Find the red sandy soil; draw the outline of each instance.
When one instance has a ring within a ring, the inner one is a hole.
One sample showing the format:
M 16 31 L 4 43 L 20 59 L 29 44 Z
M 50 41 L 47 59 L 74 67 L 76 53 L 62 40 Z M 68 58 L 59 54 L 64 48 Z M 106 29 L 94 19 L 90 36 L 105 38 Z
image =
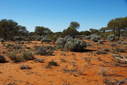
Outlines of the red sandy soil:
M 117 66 L 116 67 L 114 58 L 112 57 L 112 53 L 106 54 L 97 55 L 94 51 L 86 52 L 71 52 L 57 51 L 53 54 L 56 56 L 37 56 L 36 54 L 36 57 L 44 59 L 44 63 L 39 63 L 32 61 L 34 60 L 20 63 L 6 63 L 0 64 L 0 85 L 107 85 L 103 82 L 106 80 L 114 81 L 117 80 L 121 80 L 127 78 L 127 68 L 125 67 Z M 110 43 L 106 41 L 104 45 L 98 45 L 96 44 L 90 47 L 88 47 L 88 49 L 93 50 L 98 50 L 102 48 L 111 48 Z M 46 68 L 47 65 L 49 61 L 50 61 L 53 60 L 55 61 L 60 65 L 55 67 L 50 68 Z M 31 67 L 33 69 L 25 70 L 21 70 L 20 67 L 22 65 L 27 65 Z M 38 45 L 41 43 L 34 42 L 27 45 L 30 46 Z M 0 44 L 0 52 L 4 51 L 5 49 Z M 124 53 L 125 56 L 127 53 Z

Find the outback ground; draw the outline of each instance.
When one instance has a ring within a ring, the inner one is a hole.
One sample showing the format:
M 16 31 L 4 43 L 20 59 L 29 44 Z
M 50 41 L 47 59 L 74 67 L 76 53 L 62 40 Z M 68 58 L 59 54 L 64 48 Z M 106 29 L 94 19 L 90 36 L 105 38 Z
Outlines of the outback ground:
M 90 45 L 85 49 L 88 49 L 82 52 L 73 52 L 56 50 L 53 55 L 49 56 L 44 56 L 34 55 L 35 57 L 43 60 L 43 62 L 37 62 L 33 60 L 17 63 L 10 62 L 4 63 L 0 63 L 0 85 L 127 85 L 126 79 L 127 77 L 127 64 L 122 62 L 122 60 L 118 62 L 118 60 L 113 56 L 119 55 L 123 56 L 127 56 L 127 44 L 125 43 L 124 44 L 119 42 L 111 42 L 107 41 L 103 42 L 103 44 L 96 43 L 92 41 L 88 40 L 85 41 L 90 43 Z M 55 45 L 52 43 L 48 44 L 42 43 L 38 41 L 35 41 L 31 42 L 25 42 L 21 44 L 30 49 L 34 48 L 34 46 L 47 45 Z M 11 52 L 11 50 L 8 50 L 5 45 L 4 46 L 1 42 L 0 47 L 0 54 L 5 56 L 9 56 L 5 54 Z M 53 61 L 57 62 L 57 65 L 50 67 L 47 66 L 49 61 Z M 24 66 L 22 65 L 30 67 L 27 69 L 21 69 L 21 66 Z M 5 44 L 16 44 L 16 42 L 5 42 Z M 127 40 L 124 40 L 121 42 L 127 42 Z M 124 49 L 125 50 L 120 50 L 120 49 Z

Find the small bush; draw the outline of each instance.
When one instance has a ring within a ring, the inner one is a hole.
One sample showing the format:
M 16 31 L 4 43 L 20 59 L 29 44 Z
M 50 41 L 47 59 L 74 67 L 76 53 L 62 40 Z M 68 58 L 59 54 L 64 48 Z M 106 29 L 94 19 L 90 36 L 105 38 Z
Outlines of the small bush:
M 22 70 L 26 70 L 33 69 L 27 65 L 21 65 L 20 68 Z
M 5 57 L 0 55 L 0 63 L 5 63 L 6 62 L 6 58 Z
M 64 39 L 65 43 L 66 42 L 73 39 L 73 37 L 68 35 L 69 36 L 65 36 Z
M 121 48 L 117 48 L 113 51 L 118 52 L 126 52 L 126 50 Z
M 116 85 L 116 83 L 110 80 L 104 80 L 105 85 Z
M 58 38 L 56 41 L 56 46 L 59 50 L 59 48 L 64 48 L 64 47 L 66 43 L 67 42 L 69 42 L 67 41 L 74 39 L 70 36 L 66 36 L 63 38 Z
M 107 36 L 107 40 L 111 41 L 115 40 L 115 35 L 112 34 L 112 35 Z
M 7 48 L 10 48 L 14 46 L 13 44 L 5 44 L 3 45 Z
M 41 55 L 53 55 L 55 49 L 51 46 L 40 46 L 42 47 L 37 47 L 36 50 L 36 54 Z
M 87 46 L 92 46 L 92 44 L 87 42 L 86 45 Z
M 22 56 L 25 60 L 31 60 L 35 59 L 32 53 L 33 52 L 30 52 L 26 51 L 28 52 L 24 52 L 23 51 Z
M 25 60 L 22 56 L 12 55 L 14 56 L 10 56 L 10 58 L 13 62 L 17 63 L 20 62 L 24 62 Z
M 49 61 L 51 62 L 48 62 L 47 68 L 51 68 L 53 66 L 59 66 L 57 62 L 53 61 Z
M 120 55 L 116 54 L 112 54 L 113 57 L 118 58 L 124 58 Z
M 71 37 L 71 36 L 67 36 L 63 38 L 59 38 L 56 42 L 56 46 L 57 48 L 61 48 L 65 50 L 66 51 L 75 51 L 79 52 L 84 50 L 84 49 L 87 45 L 87 43 L 81 40 L 74 38 Z
M 118 65 L 123 64 L 127 64 L 127 56 L 118 55 L 116 54 L 111 55 L 115 58 L 117 66 Z
M 23 48 L 21 45 L 15 44 L 17 45 L 13 44 L 6 44 L 5 47 L 10 49 L 19 50 Z
M 101 37 L 95 34 L 93 34 L 90 36 L 92 41 L 97 42 L 101 39 Z
M 126 85 L 127 83 L 127 78 L 120 80 L 114 80 L 116 81 L 112 80 L 114 81 L 108 80 L 104 80 L 104 83 L 107 85 Z
M 32 53 L 30 52 L 24 52 L 14 51 L 9 54 L 9 58 L 14 62 L 16 63 L 19 62 L 23 62 L 29 60 L 33 60 L 34 58 Z
M 104 40 L 99 40 L 98 43 L 100 44 L 104 44 Z
M 64 50 L 68 51 L 67 50 L 71 51 L 75 51 L 79 52 L 84 50 L 85 47 L 86 49 L 86 44 L 87 46 L 86 42 L 76 39 L 71 39 L 73 40 L 68 40 L 65 45 L 64 48 Z
M 47 37 L 49 36 L 46 36 L 44 37 L 40 40 L 43 44 L 43 42 L 48 43 L 52 42 L 52 40 Z
M 85 39 L 89 40 L 91 37 L 89 36 L 85 36 Z
M 57 49 L 64 48 L 64 46 L 66 42 L 64 39 L 65 38 L 58 38 L 55 43 L 56 43 L 56 47 Z

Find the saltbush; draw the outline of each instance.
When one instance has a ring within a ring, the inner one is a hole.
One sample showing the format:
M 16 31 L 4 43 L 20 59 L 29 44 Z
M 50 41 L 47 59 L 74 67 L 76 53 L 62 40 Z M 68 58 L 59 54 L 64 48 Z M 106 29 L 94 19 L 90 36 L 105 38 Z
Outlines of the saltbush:
M 87 46 L 86 42 L 85 42 L 81 40 L 75 39 L 70 39 L 72 40 L 68 40 L 65 45 L 64 48 L 64 50 L 69 51 L 67 50 L 72 51 L 83 51 L 84 49 L 85 47 L 86 49 L 86 44 Z
M 42 47 L 37 47 L 36 50 L 36 54 L 41 55 L 53 55 L 55 49 L 51 46 L 40 46 Z
M 35 59 L 36 58 L 34 58 L 32 53 L 27 51 L 26 52 L 24 51 L 25 52 L 14 51 L 9 54 L 9 58 L 14 62 L 17 63 L 18 62 L 22 62 Z
M 115 40 L 115 35 L 112 34 L 112 35 L 107 36 L 107 40 L 111 41 Z
M 95 34 L 93 34 L 90 36 L 92 41 L 97 42 L 101 39 L 101 37 Z
M 72 38 L 71 36 L 67 36 L 63 38 L 58 38 L 56 42 L 56 46 L 57 48 L 61 48 L 65 50 L 66 51 L 83 51 L 86 46 L 87 46 L 86 42 L 83 41 L 75 38 Z

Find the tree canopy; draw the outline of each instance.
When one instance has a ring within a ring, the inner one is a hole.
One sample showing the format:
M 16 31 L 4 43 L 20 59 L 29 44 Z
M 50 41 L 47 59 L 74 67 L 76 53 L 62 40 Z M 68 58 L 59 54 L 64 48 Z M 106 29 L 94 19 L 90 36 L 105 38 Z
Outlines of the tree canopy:
M 72 22 L 71 22 L 69 27 L 76 29 L 77 29 L 81 26 L 80 25 L 78 22 L 74 21 Z
M 68 35 L 73 36 L 78 34 L 79 32 L 77 30 L 80 26 L 81 25 L 77 22 L 73 22 L 75 21 L 71 22 L 68 28 L 63 31 L 63 35 L 65 36 Z
M 123 30 L 127 28 L 127 17 L 123 17 L 121 18 L 111 19 L 113 20 L 109 21 L 108 25 L 108 29 L 109 27 L 112 31 L 113 29 L 114 35 L 118 35 L 119 38 L 120 36 L 121 33 L 120 33 L 122 29 L 123 29 Z
M 0 37 L 8 40 L 8 39 L 12 39 L 15 35 L 16 36 L 28 33 L 28 32 L 24 26 L 18 25 L 18 23 L 12 20 L 2 19 L 4 20 L 0 20 Z
M 36 26 L 35 29 L 35 33 L 39 35 L 45 35 L 53 33 L 49 28 L 41 26 Z

